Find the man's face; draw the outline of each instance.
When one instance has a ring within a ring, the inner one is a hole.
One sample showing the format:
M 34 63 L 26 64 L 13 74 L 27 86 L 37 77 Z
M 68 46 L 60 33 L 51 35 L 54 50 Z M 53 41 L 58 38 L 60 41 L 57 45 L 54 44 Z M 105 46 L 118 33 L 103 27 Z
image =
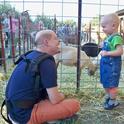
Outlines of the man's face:
M 53 32 L 52 37 L 48 43 L 49 50 L 51 55 L 52 55 L 56 54 L 60 52 L 59 45 L 59 39 L 58 39 L 56 34 L 54 33 Z

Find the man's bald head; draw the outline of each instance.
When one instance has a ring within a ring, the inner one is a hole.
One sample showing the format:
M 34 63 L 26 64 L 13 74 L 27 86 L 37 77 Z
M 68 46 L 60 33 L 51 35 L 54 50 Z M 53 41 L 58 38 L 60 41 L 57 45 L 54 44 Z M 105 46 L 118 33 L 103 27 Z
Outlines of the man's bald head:
M 54 33 L 52 30 L 43 30 L 41 31 L 40 31 L 36 34 L 35 41 L 36 48 L 38 45 L 41 45 L 45 42 L 43 42 L 46 38 L 46 40 L 50 40 L 52 37 Z

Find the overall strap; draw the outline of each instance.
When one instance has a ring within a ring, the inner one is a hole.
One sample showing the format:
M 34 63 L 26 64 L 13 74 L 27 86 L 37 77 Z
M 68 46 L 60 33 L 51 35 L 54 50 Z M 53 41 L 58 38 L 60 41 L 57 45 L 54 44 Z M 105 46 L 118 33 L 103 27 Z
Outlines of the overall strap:
M 120 37 L 122 36 L 118 33 L 117 33 L 115 34 L 114 34 L 110 36 L 109 35 L 108 41 L 111 42 L 114 36 L 120 36 Z

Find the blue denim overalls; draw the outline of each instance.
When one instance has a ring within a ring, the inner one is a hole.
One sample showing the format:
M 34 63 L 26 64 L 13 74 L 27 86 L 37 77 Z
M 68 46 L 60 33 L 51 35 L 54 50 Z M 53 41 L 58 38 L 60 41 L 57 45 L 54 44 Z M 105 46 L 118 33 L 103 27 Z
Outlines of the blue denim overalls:
M 106 56 L 102 56 L 100 62 L 100 80 L 103 85 L 104 88 L 107 88 L 118 87 L 120 75 L 121 67 L 121 56 L 114 57 Z M 109 36 L 104 42 L 102 50 L 110 51 L 111 50 L 110 47 L 110 43 L 112 39 L 113 36 Z

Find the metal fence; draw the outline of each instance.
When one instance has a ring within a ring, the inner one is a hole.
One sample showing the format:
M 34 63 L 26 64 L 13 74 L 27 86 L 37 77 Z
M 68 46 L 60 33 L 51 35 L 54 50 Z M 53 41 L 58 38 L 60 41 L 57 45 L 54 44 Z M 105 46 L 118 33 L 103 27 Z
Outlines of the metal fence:
M 29 19 L 29 15 L 33 21 L 37 16 L 38 15 L 44 15 L 50 18 L 56 18 L 56 22 L 57 21 L 63 22 L 61 28 L 62 29 L 65 25 L 64 23 L 68 20 L 72 20 L 76 22 L 77 30 L 75 28 L 74 32 L 78 33 L 77 34 L 78 37 L 79 33 L 84 34 L 82 35 L 82 41 L 80 41 L 80 44 L 73 44 L 74 47 L 76 47 L 80 48 L 81 44 L 83 44 L 89 42 L 99 43 L 99 38 L 97 34 L 98 31 L 101 35 L 103 34 L 101 30 L 100 24 L 99 24 L 101 16 L 108 13 L 115 12 L 119 13 L 119 9 L 120 10 L 124 8 L 124 4 L 123 0 L 113 0 L 109 1 L 101 0 L 83 0 L 85 1 L 77 0 L 37 0 L 33 1 L 29 0 L 1 0 L 0 4 L 4 5 L 9 4 L 16 9 L 20 11 L 20 13 L 28 11 L 27 15 L 23 14 L 19 16 L 16 20 L 18 22 L 16 30 L 16 32 L 13 32 L 13 17 L 11 14 L 8 18 L 10 22 L 10 27 L 9 36 L 5 37 L 5 33 L 1 22 L 0 25 L 0 41 L 1 45 L 0 50 L 0 72 L 4 72 L 6 73 L 8 69 L 12 66 L 15 61 L 16 57 L 29 50 L 33 48 L 33 40 L 31 33 L 32 33 L 30 29 L 38 31 L 41 28 L 37 27 L 32 27 Z M 77 80 L 77 68 L 69 67 L 68 68 L 62 65 L 60 65 L 58 71 L 58 82 L 59 80 L 61 86 L 66 85 L 68 83 L 73 86 L 76 86 Z M 99 88 L 99 69 L 94 76 L 88 76 L 87 71 L 83 68 L 82 73 L 82 74 L 80 78 L 80 87 L 87 88 Z M 119 14 L 121 15 L 120 19 L 121 23 L 119 31 L 124 38 L 123 24 L 124 24 L 123 18 L 123 14 Z M 122 68 L 122 73 L 120 81 L 122 82 L 121 88 L 122 86 L 123 88 L 123 70 Z M 60 32 L 57 32 L 60 27 L 57 27 L 57 25 L 55 25 L 54 29 L 56 29 L 56 33 L 60 34 Z M 24 20 L 22 22 L 22 16 Z M 1 14 L 1 20 L 2 18 L 3 14 L 2 16 Z M 72 27 L 71 31 L 71 33 L 73 29 Z M 75 39 L 77 40 L 81 40 L 81 39 Z M 25 22 L 25 25 L 22 24 Z

